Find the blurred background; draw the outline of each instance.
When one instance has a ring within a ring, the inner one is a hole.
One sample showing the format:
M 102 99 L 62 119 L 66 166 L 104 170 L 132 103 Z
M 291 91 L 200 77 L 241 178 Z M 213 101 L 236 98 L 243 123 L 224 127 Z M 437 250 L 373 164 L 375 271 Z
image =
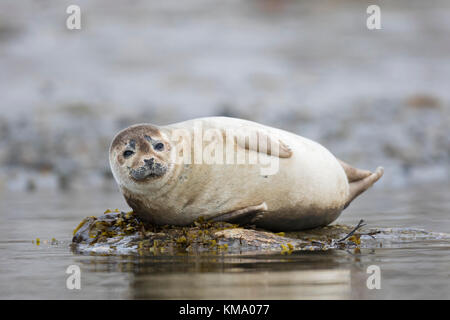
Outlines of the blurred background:
M 370 169 L 382 164 L 386 170 L 385 176 L 377 185 L 385 188 L 450 182 L 450 38 L 449 1 L 369 1 L 351 0 L 305 1 L 283 0 L 220 1 L 202 0 L 167 1 L 71 1 L 51 0 L 29 1 L 1 0 L 0 5 L 0 188 L 16 191 L 44 189 L 73 190 L 89 187 L 111 190 L 116 189 L 108 164 L 109 143 L 117 131 L 133 123 L 148 122 L 161 125 L 197 117 L 221 115 L 244 118 L 291 131 L 319 142 L 341 159 L 358 167 Z M 66 29 L 66 9 L 71 3 L 81 6 L 82 30 Z M 370 3 L 381 6 L 381 30 L 367 30 L 367 7 Z
M 55 299 L 180 298 L 250 298 L 254 299 L 347 298 L 427 298 L 448 299 L 450 292 L 450 249 L 448 237 L 426 231 L 446 232 L 450 230 L 450 54 L 450 1 L 444 0 L 330 0 L 310 1 L 280 0 L 154 0 L 103 1 L 95 0 L 0 0 L 0 257 L 0 298 Z M 73 230 L 85 216 L 98 216 L 108 208 L 129 210 L 111 175 L 108 160 L 109 144 L 116 132 L 131 124 L 146 122 L 162 125 L 197 117 L 218 115 L 238 117 L 285 129 L 319 142 L 339 158 L 359 168 L 374 169 L 380 165 L 385 166 L 385 176 L 341 215 L 337 222 L 354 226 L 362 218 L 372 227 L 399 228 L 407 233 L 419 228 L 416 238 L 408 244 L 392 238 L 393 246 L 352 252 L 341 250 L 314 253 L 296 252 L 288 257 L 283 255 L 189 257 L 74 255 L 69 248 Z M 66 286 L 66 268 L 74 263 L 83 269 L 82 290 L 68 290 Z M 374 264 L 383 269 L 382 290 L 368 290 L 366 267 Z M 81 7 L 82 30 L 66 29 L 67 7 L 75 4 Z M 381 7 L 381 31 L 366 28 L 367 7 L 374 4 Z

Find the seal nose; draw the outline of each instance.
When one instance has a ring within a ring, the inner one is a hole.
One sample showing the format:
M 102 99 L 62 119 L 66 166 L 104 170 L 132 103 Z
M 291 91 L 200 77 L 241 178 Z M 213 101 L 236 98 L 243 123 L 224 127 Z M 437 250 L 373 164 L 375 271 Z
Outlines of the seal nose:
M 154 158 L 149 158 L 151 159 L 144 159 L 144 161 L 145 165 L 150 166 L 152 166 L 154 163 Z

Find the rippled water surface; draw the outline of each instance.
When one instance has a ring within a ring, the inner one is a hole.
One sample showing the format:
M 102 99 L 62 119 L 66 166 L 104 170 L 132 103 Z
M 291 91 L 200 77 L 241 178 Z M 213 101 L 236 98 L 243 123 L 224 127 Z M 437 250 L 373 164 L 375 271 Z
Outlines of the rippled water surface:
M 128 209 L 119 193 L 92 190 L 85 193 L 0 193 L 0 298 L 50 299 L 115 299 L 119 298 L 266 299 L 354 298 L 361 299 L 384 298 L 450 298 L 450 243 L 446 241 L 418 241 L 399 248 L 364 249 L 359 253 L 341 250 L 322 252 L 295 252 L 291 255 L 271 254 L 252 255 L 156 256 L 147 257 L 131 256 L 94 256 L 73 254 L 70 248 L 72 231 L 85 216 L 99 215 L 107 208 Z M 364 218 L 370 227 L 414 227 L 439 232 L 450 232 L 449 214 L 450 210 L 449 185 L 401 190 L 383 190 L 375 188 L 355 201 L 338 219 L 339 223 L 356 224 L 360 218 Z M 81 267 L 81 290 L 70 290 L 66 289 L 67 267 L 74 264 Z M 369 290 L 366 285 L 368 265 L 379 265 L 381 269 L 381 290 Z M 57 245 L 50 244 L 52 237 L 59 241 Z M 32 242 L 40 238 L 40 246 Z

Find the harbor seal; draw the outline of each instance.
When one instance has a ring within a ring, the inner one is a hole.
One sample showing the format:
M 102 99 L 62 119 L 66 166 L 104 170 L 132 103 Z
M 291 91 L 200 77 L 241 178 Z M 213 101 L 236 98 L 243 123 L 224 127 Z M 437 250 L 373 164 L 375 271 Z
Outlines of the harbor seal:
M 109 159 L 113 175 L 128 204 L 142 220 L 158 225 L 189 225 L 201 217 L 208 220 L 248 224 L 274 231 L 302 230 L 326 225 L 337 219 L 343 209 L 347 207 L 353 199 L 373 185 L 383 174 L 383 168 L 379 167 L 375 172 L 357 169 L 336 158 L 325 148 L 316 142 L 283 130 L 266 126 L 250 121 L 226 117 L 206 117 L 164 126 L 148 124 L 137 124 L 120 131 L 114 138 L 110 146 Z

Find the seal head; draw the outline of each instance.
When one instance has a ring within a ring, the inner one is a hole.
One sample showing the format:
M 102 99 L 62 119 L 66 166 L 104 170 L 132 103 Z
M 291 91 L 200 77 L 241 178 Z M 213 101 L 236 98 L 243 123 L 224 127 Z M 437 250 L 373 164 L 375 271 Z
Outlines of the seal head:
M 147 124 L 139 124 L 127 128 L 118 133 L 111 143 L 109 155 L 110 164 L 114 177 L 120 186 L 132 190 L 147 188 L 148 185 L 158 184 L 157 182 L 162 180 L 169 170 L 170 156 L 171 147 L 169 142 L 161 131 L 157 127 Z

